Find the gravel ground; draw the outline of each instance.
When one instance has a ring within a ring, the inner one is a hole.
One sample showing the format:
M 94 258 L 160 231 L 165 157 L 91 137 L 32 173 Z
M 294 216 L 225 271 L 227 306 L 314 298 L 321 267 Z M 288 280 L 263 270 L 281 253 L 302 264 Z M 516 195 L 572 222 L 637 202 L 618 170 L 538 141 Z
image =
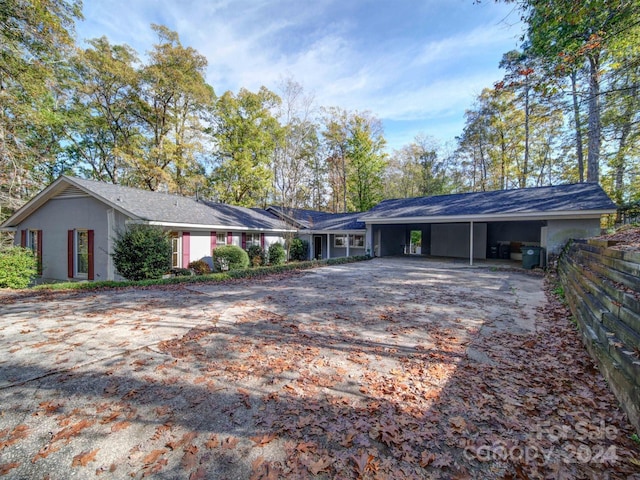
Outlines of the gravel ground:
M 638 453 L 628 426 L 558 305 L 549 304 L 540 275 L 407 258 L 374 260 L 249 281 L 143 289 L 107 290 L 93 293 L 3 294 L 0 299 L 0 474 L 10 478 L 256 478 L 561 478 L 633 478 Z M 579 443 L 589 449 L 589 459 L 571 448 Z M 594 435 L 580 437 L 579 421 Z M 612 455 L 604 459 L 597 455 L 600 448 Z

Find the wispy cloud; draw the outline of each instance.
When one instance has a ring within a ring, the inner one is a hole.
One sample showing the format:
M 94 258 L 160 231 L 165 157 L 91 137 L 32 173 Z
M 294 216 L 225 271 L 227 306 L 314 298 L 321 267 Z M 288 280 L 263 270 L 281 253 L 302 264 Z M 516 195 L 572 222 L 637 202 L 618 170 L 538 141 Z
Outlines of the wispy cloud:
M 497 64 L 502 54 L 515 46 L 519 28 L 511 29 L 499 22 L 507 7 L 490 3 L 475 5 L 465 1 L 434 0 L 421 4 L 412 15 L 404 4 L 395 14 L 393 9 L 377 9 L 367 2 L 274 0 L 175 1 L 171 0 L 113 0 L 109 2 L 86 2 L 84 9 L 86 21 L 79 25 L 79 32 L 84 38 L 106 35 L 115 43 L 128 43 L 142 55 L 151 48 L 156 39 L 150 28 L 150 23 L 161 23 L 178 32 L 183 43 L 193 47 L 208 58 L 208 80 L 218 94 L 228 90 L 236 91 L 243 87 L 254 90 L 263 85 L 274 90 L 284 76 L 291 76 L 313 94 L 320 105 L 341 107 L 352 110 L 369 110 L 384 119 L 430 122 L 438 118 L 460 118 L 483 87 L 490 86 L 498 77 Z M 448 8 L 455 8 L 456 15 L 447 15 Z

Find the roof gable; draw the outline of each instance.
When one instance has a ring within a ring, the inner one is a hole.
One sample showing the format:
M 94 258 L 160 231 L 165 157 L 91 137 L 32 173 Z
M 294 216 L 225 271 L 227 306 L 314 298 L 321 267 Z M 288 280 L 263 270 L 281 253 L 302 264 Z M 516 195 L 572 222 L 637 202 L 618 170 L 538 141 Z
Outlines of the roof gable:
M 196 200 L 192 198 L 159 192 L 155 192 L 74 177 L 62 176 L 30 201 L 4 223 L 2 227 L 11 227 L 17 225 L 48 201 L 55 198 L 69 198 L 89 195 L 121 212 L 134 220 L 144 221 L 161 224 L 176 225 L 216 226 L 234 228 L 244 228 L 268 230 L 286 230 L 286 226 L 275 215 L 260 209 L 252 209 Z
M 364 230 L 367 226 L 358 219 L 362 214 L 358 212 L 354 213 L 339 213 L 323 212 L 305 209 L 289 208 L 270 206 L 267 210 L 271 211 L 282 218 L 295 224 L 301 229 L 317 231 L 326 230 Z

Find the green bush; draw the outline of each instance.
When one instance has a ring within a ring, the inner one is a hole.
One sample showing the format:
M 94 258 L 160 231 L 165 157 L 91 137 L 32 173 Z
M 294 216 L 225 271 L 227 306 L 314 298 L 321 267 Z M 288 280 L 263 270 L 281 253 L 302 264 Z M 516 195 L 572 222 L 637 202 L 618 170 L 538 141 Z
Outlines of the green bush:
M 269 265 L 280 265 L 285 263 L 286 253 L 284 247 L 279 243 L 275 243 L 270 245 L 268 251 Z
M 291 242 L 290 249 L 290 259 L 293 261 L 304 261 L 308 260 L 309 244 L 306 240 L 302 240 L 298 238 L 294 238 Z
M 161 228 L 147 225 L 131 225 L 126 231 L 118 233 L 114 246 L 113 260 L 118 273 L 128 280 L 140 280 L 160 278 L 171 269 L 171 262 L 172 250 L 170 238 Z
M 188 268 L 172 268 L 169 273 L 173 275 L 174 276 L 192 276 L 193 272 Z
M 207 262 L 203 260 L 196 260 L 189 263 L 188 268 L 194 271 L 196 275 L 202 275 L 207 274 L 211 272 L 211 268 Z
M 11 247 L 0 251 L 0 288 L 8 287 L 9 288 L 26 288 L 37 273 L 37 260 L 34 256 L 31 250 L 19 247 Z
M 254 267 L 267 265 L 268 256 L 264 250 L 260 246 L 256 245 L 252 245 L 247 249 L 247 253 L 250 260 L 250 264 Z
M 215 270 L 220 271 L 227 270 L 243 269 L 249 267 L 249 257 L 246 251 L 239 247 L 234 245 L 227 245 L 225 246 L 220 246 L 213 250 L 212 257 Z

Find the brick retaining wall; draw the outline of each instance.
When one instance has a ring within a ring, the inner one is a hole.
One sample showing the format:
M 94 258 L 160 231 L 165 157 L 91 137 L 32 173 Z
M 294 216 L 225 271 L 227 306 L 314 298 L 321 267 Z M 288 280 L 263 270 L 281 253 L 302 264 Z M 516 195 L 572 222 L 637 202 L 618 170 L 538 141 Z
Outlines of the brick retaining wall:
M 626 412 L 631 423 L 640 432 L 640 252 L 630 252 L 609 248 L 614 242 L 594 240 L 578 240 L 572 242 L 559 258 L 558 273 L 569 306 L 578 323 L 584 343 L 591 356 L 596 360 L 603 375 Z

